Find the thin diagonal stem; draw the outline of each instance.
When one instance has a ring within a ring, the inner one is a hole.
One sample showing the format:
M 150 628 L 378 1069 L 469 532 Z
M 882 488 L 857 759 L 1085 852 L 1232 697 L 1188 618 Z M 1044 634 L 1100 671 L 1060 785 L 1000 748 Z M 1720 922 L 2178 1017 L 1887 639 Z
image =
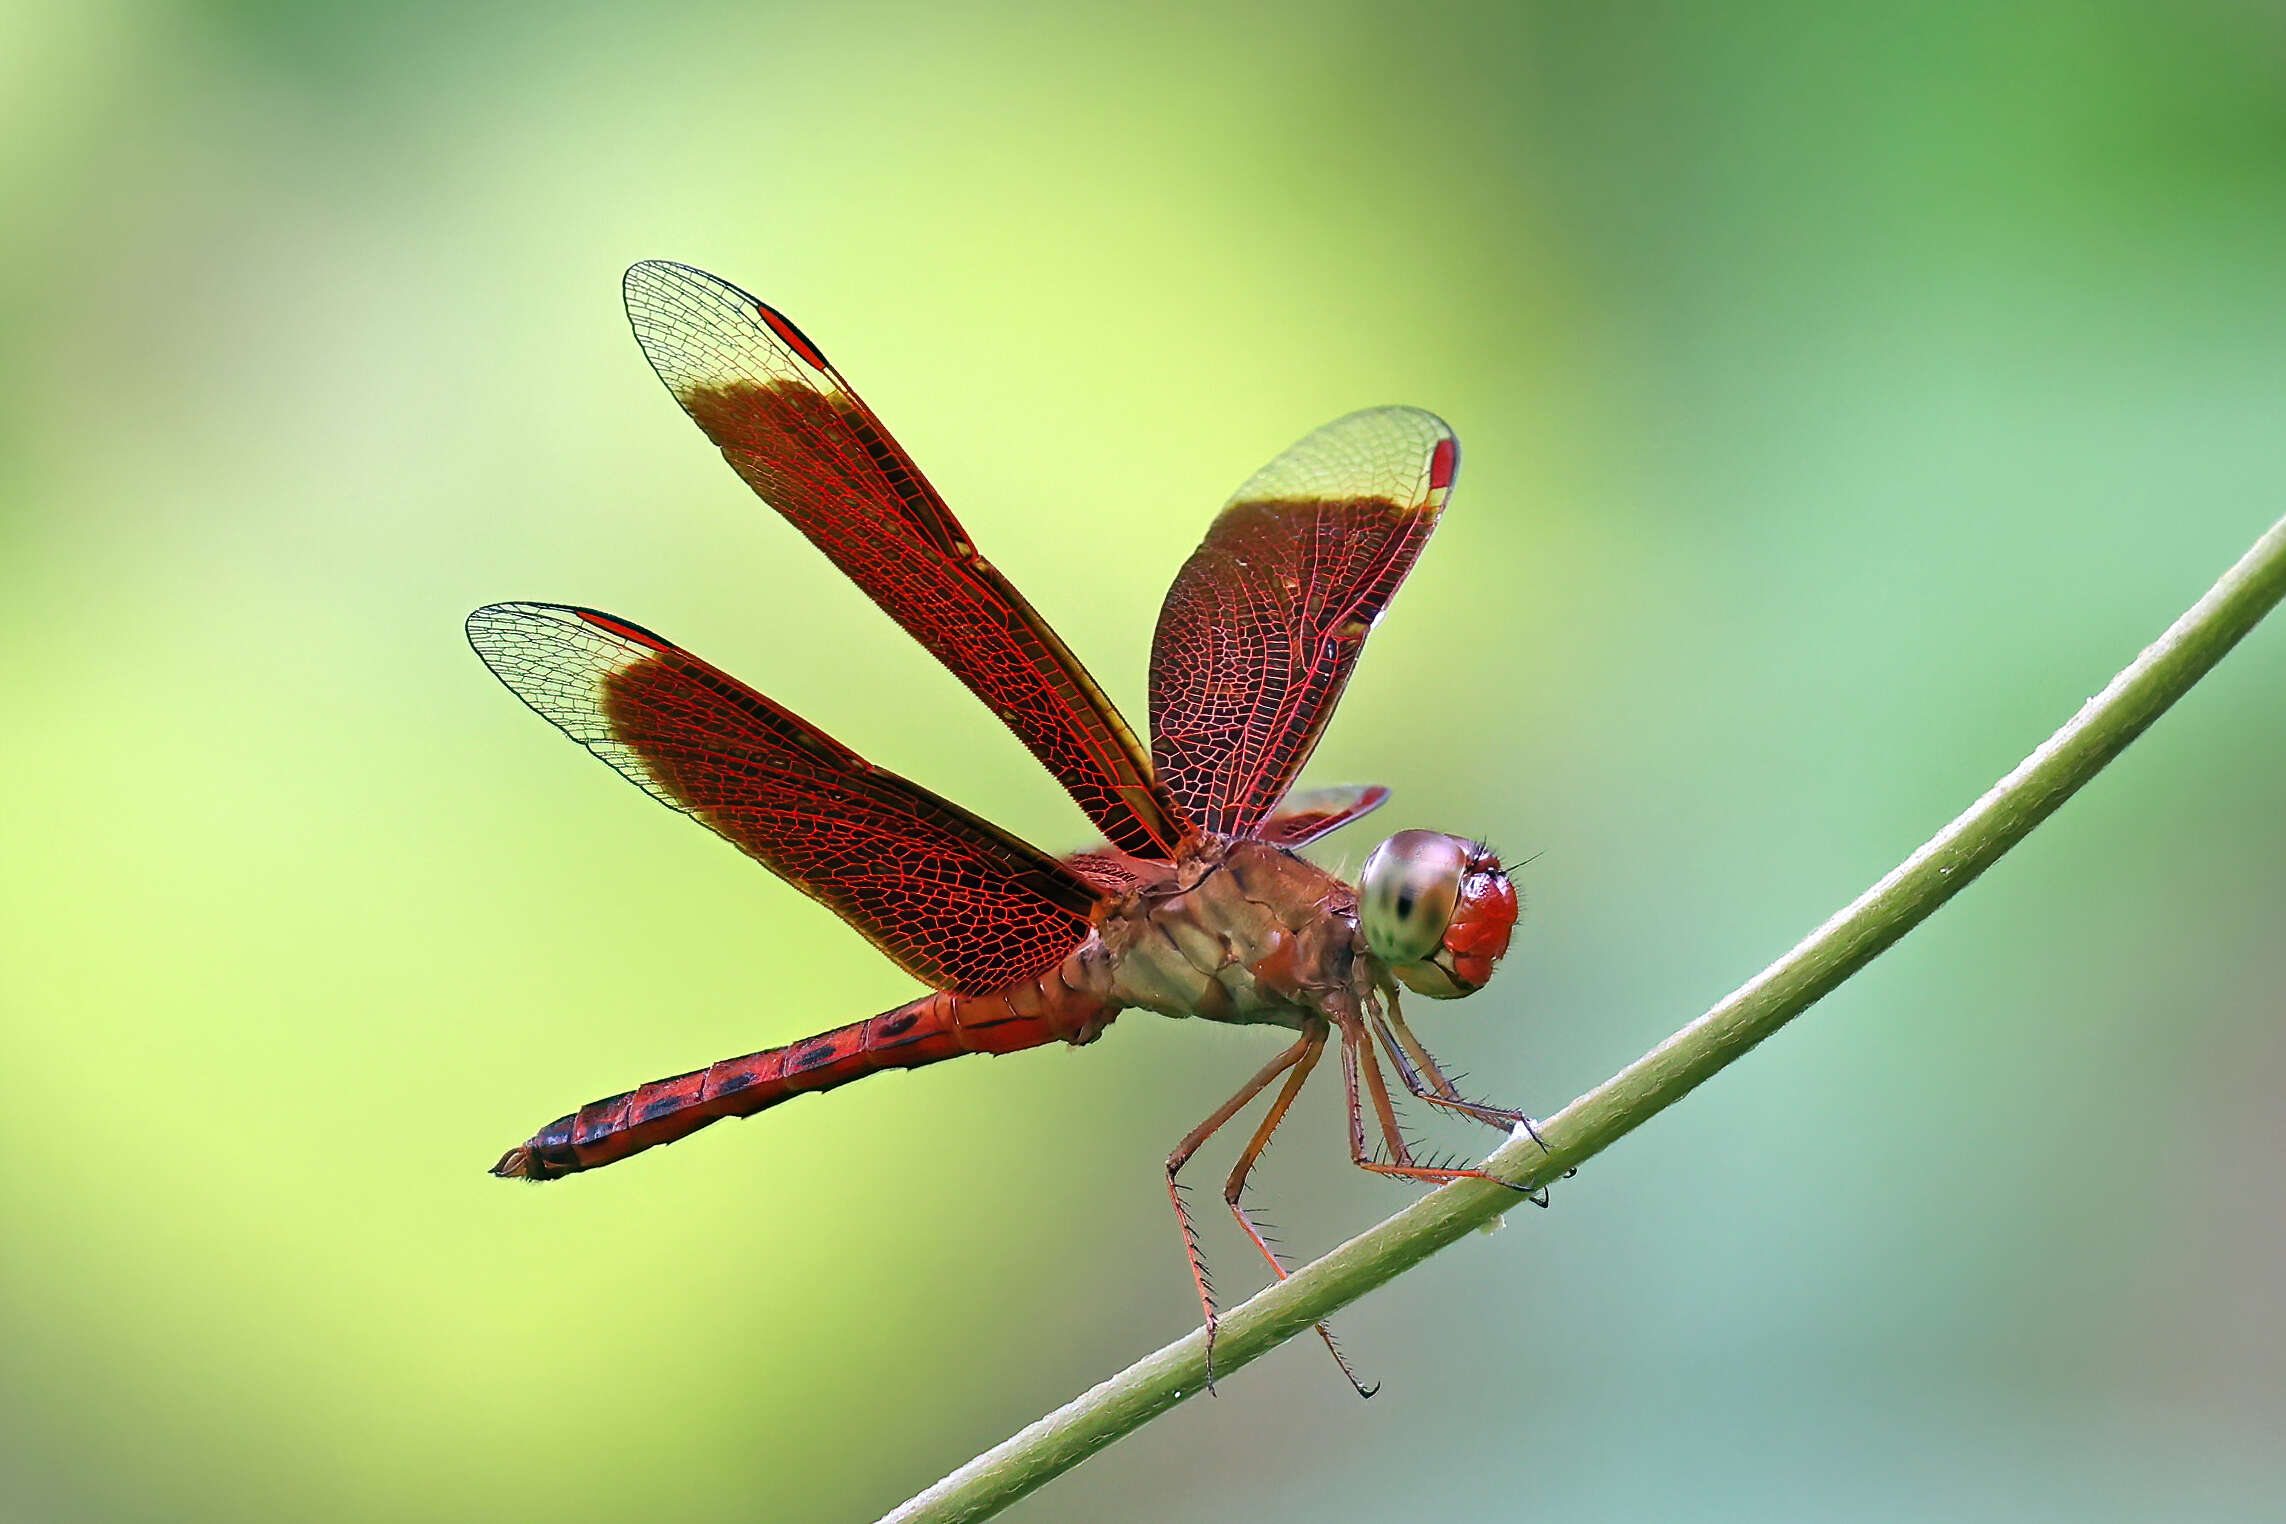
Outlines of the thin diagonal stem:
M 2086 783 L 2228 652 L 2286 593 L 2286 520 L 2279 521 L 2187 612 L 2041 747 L 1916 852 L 1781 958 L 1691 1024 L 1539 1126 L 1545 1148 L 1518 1135 L 1484 1161 L 1494 1174 L 1534 1187 L 1589 1159 L 1688 1093 L 1842 983 L 1960 891 Z M 886 1517 L 882 1524 L 940 1524 L 986 1518 L 1198 1391 L 1203 1382 L 1204 1334 L 1196 1330 L 1101 1384 L 960 1468 Z M 1493 1182 L 1465 1180 L 1437 1190 L 1225 1315 L 1219 1323 L 1215 1368 L 1226 1375 L 1517 1205 L 1515 1191 Z

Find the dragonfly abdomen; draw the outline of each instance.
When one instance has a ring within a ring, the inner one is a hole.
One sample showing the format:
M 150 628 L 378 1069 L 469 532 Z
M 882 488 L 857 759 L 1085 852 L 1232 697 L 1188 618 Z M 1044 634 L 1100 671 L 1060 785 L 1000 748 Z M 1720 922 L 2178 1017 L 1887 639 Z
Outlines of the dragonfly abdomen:
M 937 992 L 870 1018 L 779 1047 L 748 1054 L 599 1100 L 555 1121 L 503 1157 L 490 1171 L 497 1176 L 540 1181 L 601 1167 L 688 1135 L 720 1119 L 752 1115 L 800 1094 L 833 1089 L 882 1070 L 917 1067 L 970 1053 L 1010 1053 L 1060 1040 L 1077 1043 L 1093 1040 L 1110 1018 L 1101 1000 L 1066 985 L 1058 968 L 1037 978 L 987 996 Z

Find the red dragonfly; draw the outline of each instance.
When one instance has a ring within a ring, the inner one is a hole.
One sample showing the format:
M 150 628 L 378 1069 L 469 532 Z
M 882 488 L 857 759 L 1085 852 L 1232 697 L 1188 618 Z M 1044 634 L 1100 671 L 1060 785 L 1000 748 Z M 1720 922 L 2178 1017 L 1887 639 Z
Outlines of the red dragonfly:
M 1463 1098 L 1403 1020 L 1398 987 L 1443 1000 L 1481 989 L 1508 945 L 1519 906 L 1508 875 L 1486 844 L 1420 829 L 1396 833 L 1370 854 L 1354 887 L 1294 851 L 1383 803 L 1385 787 L 1288 790 L 1321 735 L 1369 632 L 1425 545 L 1452 491 L 1457 439 L 1435 415 L 1402 406 L 1356 412 L 1309 434 L 1250 478 L 1224 506 L 1165 598 L 1149 666 L 1149 752 L 1079 661 L 970 538 L 915 464 L 827 359 L 787 318 L 725 280 L 672 262 L 630 268 L 623 289 L 634 336 L 672 394 L 743 479 L 990 707 L 1064 786 L 1106 842 L 1061 860 L 857 754 L 748 686 L 636 623 L 584 607 L 506 602 L 475 611 L 466 626 L 476 653 L 529 706 L 664 804 L 694 817 L 839 916 L 933 992 L 869 1019 L 595 1101 L 545 1126 L 493 1166 L 497 1176 L 544 1181 L 614 1163 L 707 1126 L 888 1069 L 1095 1039 L 1122 1009 L 1287 1028 L 1295 1039 L 1174 1147 L 1166 1180 L 1211 1342 L 1218 1310 L 1177 1175 L 1197 1148 L 1275 1081 L 1284 1080 L 1228 1178 L 1223 1199 L 1277 1277 L 1288 1273 L 1241 1200 L 1247 1177 L 1330 1040 L 1339 1037 L 1352 1159 L 1366 1171 L 1434 1184 L 1485 1173 L 1418 1161 L 1400 1132 L 1374 1042 L 1419 1100 L 1504 1129 L 1531 1123 L 1519 1112 Z M 1368 1144 L 1368 1102 L 1384 1148 Z

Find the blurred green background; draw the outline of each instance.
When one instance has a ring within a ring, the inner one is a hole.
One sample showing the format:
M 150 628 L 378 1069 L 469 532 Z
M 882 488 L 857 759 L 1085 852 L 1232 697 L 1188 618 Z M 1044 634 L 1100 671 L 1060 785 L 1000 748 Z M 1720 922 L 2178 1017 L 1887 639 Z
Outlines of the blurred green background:
M 1872 880 L 2066 718 L 2286 506 L 2286 20 L 2274 6 L 1337 6 L 1207 9 L 166 5 L 121 0 L 0 17 L 0 634 L 10 655 L 0 898 L 0 1513 L 20 1518 L 867 1518 L 1196 1319 L 1158 1178 L 1164 1150 L 1270 1050 L 1266 1035 L 1129 1015 L 1098 1045 L 886 1077 L 550 1190 L 487 1179 L 499 1150 L 586 1098 L 886 1008 L 912 987 L 826 914 L 577 754 L 483 672 L 458 622 L 497 597 L 595 603 L 689 643 L 868 753 L 1057 850 L 1084 842 L 1082 820 L 1011 738 L 727 473 L 650 376 L 617 308 L 620 268 L 648 255 L 701 263 L 782 305 L 824 345 L 1133 716 L 1158 596 L 1228 490 L 1298 434 L 1353 407 L 1404 400 L 1450 417 L 1468 452 L 1455 512 L 1378 635 L 1310 776 L 1389 782 L 1396 802 L 1329 854 L 1353 864 L 1384 826 L 1470 830 L 1523 857 L 1528 916 L 1500 981 L 1418 1024 L 1479 1089 L 1546 1113 L 1694 1015 Z M 1473 1239 L 1340 1320 L 1380 1399 L 1360 1407 L 1311 1342 L 1293 1344 L 1032 1499 L 1021 1519 L 2273 1517 L 2285 1486 L 2286 628 L 2271 626 L 1991 878 L 1792 1030 L 1489 1239 Z M 1405 1199 L 1346 1166 L 1332 1084 L 1317 1086 L 1259 1178 L 1291 1245 L 1323 1249 Z M 1207 1242 L 1231 1291 L 1261 1279 L 1219 1222 Z

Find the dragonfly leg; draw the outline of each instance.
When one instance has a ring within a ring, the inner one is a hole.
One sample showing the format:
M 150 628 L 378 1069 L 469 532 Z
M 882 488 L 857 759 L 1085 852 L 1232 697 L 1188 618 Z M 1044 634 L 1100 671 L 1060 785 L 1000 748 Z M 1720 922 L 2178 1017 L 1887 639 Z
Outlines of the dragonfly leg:
M 1535 1141 L 1540 1141 L 1533 1118 L 1523 1112 L 1465 1098 L 1405 1022 L 1393 988 L 1385 991 L 1386 1014 L 1373 1019 L 1382 1043 L 1410 1094 L 1430 1104 L 1440 1106 L 1508 1132 L 1520 1124 Z
M 1408 1091 L 1417 1098 L 1509 1132 L 1519 1125 L 1547 1153 L 1547 1146 L 1529 1114 L 1470 1100 L 1462 1096 L 1404 1021 L 1391 990 L 1386 1021 L 1376 1014 L 1374 1027 Z M 1544 1208 L 1549 1204 L 1544 1187 L 1533 1194 L 1534 1203 Z
M 1420 1165 L 1414 1160 L 1398 1126 L 1378 1060 L 1360 1021 L 1345 1022 L 1342 1029 L 1342 1055 L 1353 1163 L 1369 1172 L 1431 1184 L 1442 1184 L 1461 1179 L 1483 1179 L 1529 1194 L 1524 1188 L 1477 1168 L 1455 1168 Z M 1387 1161 L 1373 1159 L 1368 1146 L 1359 1089 L 1359 1075 L 1361 1068 L 1389 1157 Z
M 1386 989 L 1386 1021 L 1377 1015 L 1374 1026 L 1409 1092 L 1430 1104 L 1442 1106 L 1508 1132 L 1520 1125 L 1544 1153 L 1548 1151 L 1532 1117 L 1523 1112 L 1469 1100 L 1461 1095 L 1405 1021 L 1393 986 Z M 1531 1194 L 1535 1204 L 1545 1209 L 1549 1204 L 1547 1190 L 1543 1187 Z
M 1308 1030 L 1307 1045 L 1228 1177 L 1223 1197 L 1241 1227 L 1267 1261 L 1277 1278 L 1283 1281 L 1289 1273 L 1242 1203 L 1246 1181 L 1321 1055 L 1328 1029 L 1321 1023 Z M 1378 1383 L 1369 1388 L 1360 1381 L 1326 1323 L 1320 1322 L 1315 1327 L 1344 1375 L 1361 1398 L 1370 1398 L 1378 1389 Z
M 1214 1292 L 1178 1175 L 1193 1153 L 1276 1078 L 1311 1054 L 1324 1043 L 1324 1034 L 1306 1032 L 1295 1044 L 1275 1057 L 1179 1142 L 1165 1162 L 1168 1192 L 1178 1224 L 1186 1256 L 1203 1309 L 1207 1336 L 1207 1387 L 1213 1392 L 1212 1351 L 1218 1316 Z

